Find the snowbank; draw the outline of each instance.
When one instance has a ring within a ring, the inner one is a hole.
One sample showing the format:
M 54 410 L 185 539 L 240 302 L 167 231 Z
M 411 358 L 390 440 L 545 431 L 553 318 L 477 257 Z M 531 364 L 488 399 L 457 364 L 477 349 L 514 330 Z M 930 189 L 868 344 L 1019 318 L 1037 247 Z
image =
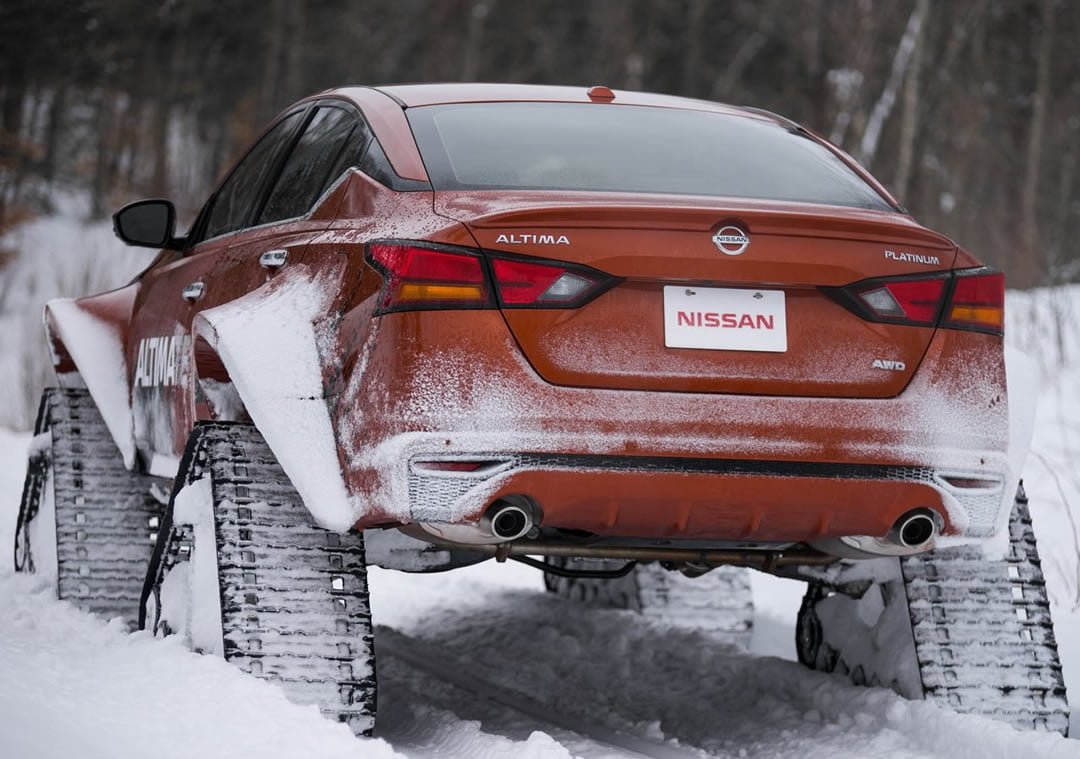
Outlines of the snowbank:
M 250 677 L 217 658 L 190 653 L 175 641 L 157 641 L 146 633 L 128 634 L 121 623 L 108 624 L 52 599 L 32 579 L 6 574 L 0 575 L 0 685 L 0 727 L 4 757 L 34 759 L 108 759 L 152 757 L 186 759 L 194 757 L 251 759 L 329 757 L 376 759 L 398 755 L 382 740 L 357 740 L 347 726 L 326 721 L 315 707 L 293 706 L 277 688 Z

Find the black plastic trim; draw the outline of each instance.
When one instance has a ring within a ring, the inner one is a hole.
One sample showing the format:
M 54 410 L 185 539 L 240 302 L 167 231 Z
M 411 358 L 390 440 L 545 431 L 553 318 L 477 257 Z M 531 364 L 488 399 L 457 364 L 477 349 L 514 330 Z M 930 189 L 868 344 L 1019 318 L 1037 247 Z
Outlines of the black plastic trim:
M 817 462 L 693 458 L 683 457 L 621 456 L 589 454 L 514 454 L 515 463 L 512 469 L 541 467 L 550 468 L 717 474 L 780 477 L 834 479 L 932 481 L 935 470 L 929 467 L 902 465 L 852 464 Z M 503 454 L 477 454 L 485 456 L 508 455 Z

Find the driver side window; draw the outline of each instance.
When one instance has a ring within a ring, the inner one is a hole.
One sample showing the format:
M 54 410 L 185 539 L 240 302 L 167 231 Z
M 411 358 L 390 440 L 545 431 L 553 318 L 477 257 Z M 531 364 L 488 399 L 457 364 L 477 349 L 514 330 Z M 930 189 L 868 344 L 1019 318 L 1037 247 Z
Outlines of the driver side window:
M 210 209 L 203 240 L 244 228 L 250 223 L 250 217 L 259 201 L 265 180 L 274 167 L 275 161 L 282 148 L 288 141 L 304 112 L 296 111 L 278 122 L 250 151 L 224 182 L 217 194 Z

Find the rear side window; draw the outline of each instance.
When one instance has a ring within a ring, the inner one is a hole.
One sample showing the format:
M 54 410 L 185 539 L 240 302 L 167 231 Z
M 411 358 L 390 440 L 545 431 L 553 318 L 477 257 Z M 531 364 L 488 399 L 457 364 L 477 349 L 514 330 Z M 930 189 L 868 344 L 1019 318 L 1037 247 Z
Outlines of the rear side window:
M 806 202 L 894 211 L 886 200 L 830 150 L 797 130 L 757 116 L 654 107 L 565 103 L 469 103 L 412 108 L 406 111 L 435 190 L 522 189 L 667 193 Z
M 359 160 L 353 137 L 358 128 L 356 120 L 347 110 L 333 107 L 318 107 L 289 156 L 260 216 L 259 223 L 264 223 L 303 216 L 346 167 Z
M 302 115 L 301 110 L 284 118 L 259 140 L 221 186 L 213 202 L 203 237 L 210 238 L 246 227 L 255 206 L 260 200 L 266 179 L 273 168 L 281 149 L 288 140 Z

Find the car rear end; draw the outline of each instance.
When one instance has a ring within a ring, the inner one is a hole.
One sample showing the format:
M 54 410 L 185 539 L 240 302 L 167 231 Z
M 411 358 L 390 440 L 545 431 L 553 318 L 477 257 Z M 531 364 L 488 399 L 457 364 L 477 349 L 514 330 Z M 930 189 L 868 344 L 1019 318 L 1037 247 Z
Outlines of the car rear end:
M 355 492 L 388 503 L 434 541 L 515 544 L 517 552 L 600 551 L 594 555 L 659 557 L 664 551 L 755 551 L 772 556 L 805 544 L 855 556 L 926 551 L 940 534 L 976 540 L 996 533 L 1011 501 L 1007 457 L 1008 417 L 1002 343 L 1003 279 L 941 236 L 920 226 L 843 156 L 800 129 L 768 115 L 716 107 L 619 104 L 556 102 L 441 103 L 405 110 L 435 190 L 435 213 L 461 223 L 468 232 L 453 244 L 415 239 L 376 240 L 367 246 L 367 261 L 380 277 L 372 317 L 379 325 L 363 381 L 370 390 L 364 425 L 355 425 L 347 475 Z

